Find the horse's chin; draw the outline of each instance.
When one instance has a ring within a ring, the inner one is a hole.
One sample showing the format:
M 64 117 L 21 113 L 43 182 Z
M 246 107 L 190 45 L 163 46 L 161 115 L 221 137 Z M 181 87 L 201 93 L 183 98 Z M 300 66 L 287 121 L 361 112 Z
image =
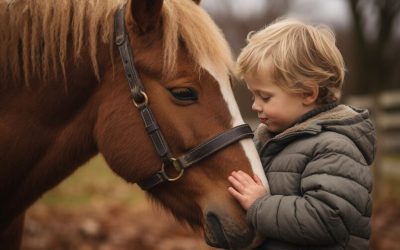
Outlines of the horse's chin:
M 206 217 L 205 234 L 205 239 L 208 245 L 219 248 L 228 249 L 248 249 L 250 245 L 253 245 L 254 236 L 254 232 L 248 228 L 244 230 L 236 227 L 234 225 L 230 220 L 222 221 L 213 213 L 208 213 Z

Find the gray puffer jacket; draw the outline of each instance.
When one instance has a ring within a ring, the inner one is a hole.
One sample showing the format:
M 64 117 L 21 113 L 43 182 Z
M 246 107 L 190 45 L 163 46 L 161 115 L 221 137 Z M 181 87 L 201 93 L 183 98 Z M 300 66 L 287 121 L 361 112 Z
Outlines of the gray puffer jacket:
M 248 221 L 258 232 L 267 238 L 258 249 L 274 250 L 279 249 L 368 249 L 370 233 L 370 221 L 372 206 L 371 193 L 373 180 L 370 166 L 373 161 L 375 153 L 375 131 L 367 110 L 358 109 L 343 105 L 339 105 L 323 112 L 317 110 L 308 118 L 271 138 L 266 131 L 265 125 L 260 125 L 256 131 L 256 142 L 270 187 L 271 195 L 262 197 L 255 201 L 248 211 L 247 216 Z

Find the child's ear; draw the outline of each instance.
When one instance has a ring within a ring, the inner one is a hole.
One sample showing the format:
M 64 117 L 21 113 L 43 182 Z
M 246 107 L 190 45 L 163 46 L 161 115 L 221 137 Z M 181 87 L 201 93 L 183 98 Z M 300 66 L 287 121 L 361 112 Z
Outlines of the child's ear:
M 309 91 L 303 93 L 303 105 L 308 106 L 314 104 L 315 104 L 319 94 L 319 87 L 317 86 L 312 86 Z

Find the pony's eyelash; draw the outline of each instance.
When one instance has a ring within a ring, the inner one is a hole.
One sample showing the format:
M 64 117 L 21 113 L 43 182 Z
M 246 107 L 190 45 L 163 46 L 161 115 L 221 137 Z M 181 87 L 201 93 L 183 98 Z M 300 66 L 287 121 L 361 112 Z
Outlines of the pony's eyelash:
M 182 101 L 196 101 L 198 98 L 197 92 L 194 90 L 190 88 L 171 88 L 173 89 L 169 89 L 170 93 L 172 94 L 175 99 Z

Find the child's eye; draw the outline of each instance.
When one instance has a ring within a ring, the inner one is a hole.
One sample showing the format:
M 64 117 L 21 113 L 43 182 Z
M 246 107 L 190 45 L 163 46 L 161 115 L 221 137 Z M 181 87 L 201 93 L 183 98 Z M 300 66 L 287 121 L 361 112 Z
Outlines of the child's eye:
M 269 101 L 270 97 L 271 96 L 261 96 L 261 99 L 264 101 Z

